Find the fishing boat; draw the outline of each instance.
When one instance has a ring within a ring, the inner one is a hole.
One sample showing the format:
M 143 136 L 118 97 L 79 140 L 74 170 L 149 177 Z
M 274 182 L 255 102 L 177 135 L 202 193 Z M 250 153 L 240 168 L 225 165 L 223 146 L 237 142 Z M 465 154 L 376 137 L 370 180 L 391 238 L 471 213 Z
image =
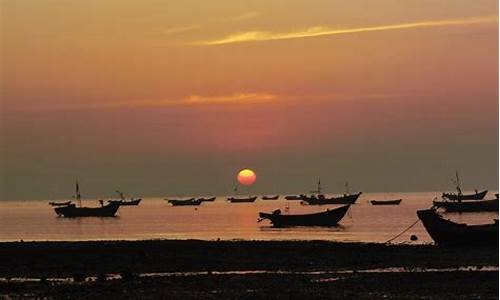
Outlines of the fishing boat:
M 71 218 L 74 217 L 114 217 L 120 206 L 119 204 L 115 203 L 110 203 L 104 206 L 102 199 L 100 202 L 102 207 L 82 207 L 81 202 L 81 195 L 79 189 L 78 180 L 76 183 L 76 193 L 75 197 L 78 202 L 79 206 L 78 208 L 75 204 L 70 204 L 66 206 L 61 206 L 54 209 L 57 215 L 59 216 Z
M 136 206 L 140 203 L 142 199 L 134 199 L 132 198 L 129 200 L 126 199 L 123 193 L 118 190 L 114 191 L 119 194 L 120 198 L 120 200 L 108 200 L 109 203 L 115 203 L 120 205 L 121 206 Z
M 262 200 L 277 200 L 279 197 L 279 195 L 274 195 L 276 196 L 262 196 Z
M 172 206 L 199 206 L 203 201 L 200 200 L 200 199 L 190 198 L 192 199 L 180 200 L 168 200 L 168 203 L 172 204 Z
M 259 215 L 260 219 L 257 221 L 260 222 L 265 219 L 267 219 L 272 223 L 274 227 L 304 226 L 336 226 L 340 220 L 344 217 L 348 210 L 351 205 L 346 205 L 341 207 L 333 209 L 329 209 L 323 212 L 308 214 L 297 214 L 293 215 L 287 214 L 282 214 L 280 209 L 276 210 L 271 213 L 266 213 L 260 212 Z
M 338 204 L 354 204 L 362 193 L 363 192 L 358 192 L 360 193 L 352 194 L 345 194 L 341 196 L 328 198 L 321 194 L 316 197 L 315 195 L 307 196 L 303 198 L 304 202 L 310 205 L 317 205 Z
M 494 212 L 499 210 L 499 202 L 498 198 L 490 200 L 468 201 L 440 201 L 434 200 L 433 205 L 438 208 L 443 208 L 447 212 Z
M 303 197 L 306 195 L 290 195 L 283 197 L 287 200 L 303 200 Z
M 251 196 L 247 197 L 228 197 L 227 200 L 232 203 L 249 203 L 254 202 L 257 198 L 257 196 Z
M 402 199 L 396 199 L 394 200 L 372 200 L 369 202 L 373 205 L 399 205 L 402 201 Z
M 215 201 L 216 197 L 204 198 L 203 197 L 198 199 L 199 200 L 202 202 L 211 202 Z
M 442 198 L 448 199 L 453 201 L 472 200 L 482 200 L 486 195 L 488 191 L 486 190 L 479 192 L 476 189 L 474 194 L 463 194 L 462 191 L 461 183 L 458 171 L 456 171 L 455 178 L 451 179 L 454 184 L 457 191 L 457 193 L 444 193 L 442 194 Z
M 435 209 L 431 208 L 432 209 L 420 210 L 417 211 L 417 215 L 423 224 L 426 230 L 436 244 L 445 245 L 461 245 L 474 246 L 485 245 L 497 247 L 498 245 L 499 227 L 498 220 L 494 220 L 493 223 L 478 225 L 468 225 L 447 220 L 437 213 Z
M 71 201 L 68 201 L 64 202 L 49 202 L 49 205 L 54 206 L 67 206 L 71 204 L 73 202 Z

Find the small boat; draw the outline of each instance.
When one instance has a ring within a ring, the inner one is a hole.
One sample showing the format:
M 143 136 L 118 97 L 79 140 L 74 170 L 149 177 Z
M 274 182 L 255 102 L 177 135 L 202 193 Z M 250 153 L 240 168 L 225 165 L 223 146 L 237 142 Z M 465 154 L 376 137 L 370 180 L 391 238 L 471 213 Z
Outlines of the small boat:
M 240 198 L 234 197 L 228 197 L 227 200 L 232 203 L 247 203 L 254 202 L 257 198 L 257 196 L 251 196 L 247 197 Z
M 211 202 L 215 201 L 216 197 L 204 198 L 203 197 L 198 199 L 199 200 L 202 202 Z
M 71 204 L 73 202 L 71 201 L 68 201 L 64 202 L 49 202 L 49 205 L 54 206 L 67 206 Z
M 399 205 L 402 201 L 402 199 L 397 199 L 395 200 L 372 200 L 369 202 L 373 205 Z
M 120 205 L 121 206 L 137 206 L 142 200 L 140 197 L 139 199 L 123 200 L 108 200 L 109 203 L 116 203 Z
M 74 204 L 70 204 L 66 206 L 61 206 L 54 209 L 57 215 L 59 216 L 71 218 L 76 217 L 114 217 L 120 206 L 119 204 L 115 203 L 111 203 L 104 205 L 104 201 L 100 200 L 101 207 L 82 207 L 81 202 L 81 195 L 79 189 L 78 180 L 76 183 L 76 193 L 75 197 L 79 204 L 79 208 Z
M 450 193 L 444 193 L 442 194 L 442 198 L 444 198 L 455 201 L 468 200 L 482 200 L 486 195 L 488 191 L 489 190 L 485 190 L 480 192 L 477 191 L 473 194 L 466 194 L 456 193 L 458 194 Z
M 272 223 L 274 227 L 303 226 L 336 226 L 340 220 L 344 217 L 348 210 L 351 205 L 346 205 L 341 207 L 333 209 L 329 209 L 323 212 L 308 214 L 301 214 L 291 215 L 281 214 L 281 211 L 278 209 L 271 213 L 267 213 L 259 212 L 260 219 L 257 221 L 260 222 L 265 219 L 267 219 Z
M 279 197 L 279 195 L 274 195 L 276 196 L 262 196 L 262 200 L 277 200 Z
M 172 206 L 199 206 L 203 201 L 200 200 L 200 199 L 190 198 L 192 199 L 180 200 L 168 200 L 168 203 L 172 204 Z
M 439 208 L 443 208 L 447 212 L 494 212 L 499 210 L 499 202 L 498 198 L 490 200 L 468 201 L 458 201 L 460 202 L 452 201 L 440 201 L 434 200 L 433 205 Z
M 498 220 L 496 220 L 492 223 L 479 225 L 470 225 L 458 223 L 445 219 L 435 211 L 432 207 L 431 209 L 421 210 L 417 210 L 417 215 L 423 224 L 426 230 L 436 244 L 445 245 L 464 245 L 471 246 L 486 245 L 496 247 L 498 247 L 499 227 Z
M 304 195 L 289 195 L 287 196 L 283 197 L 287 200 L 303 200 Z
M 304 196 L 303 201 L 310 205 L 317 205 L 338 204 L 354 204 L 362 193 L 363 192 L 358 192 L 360 193 L 352 194 L 345 194 L 341 196 L 328 198 L 321 194 L 317 196 L 313 195 L 309 196 Z

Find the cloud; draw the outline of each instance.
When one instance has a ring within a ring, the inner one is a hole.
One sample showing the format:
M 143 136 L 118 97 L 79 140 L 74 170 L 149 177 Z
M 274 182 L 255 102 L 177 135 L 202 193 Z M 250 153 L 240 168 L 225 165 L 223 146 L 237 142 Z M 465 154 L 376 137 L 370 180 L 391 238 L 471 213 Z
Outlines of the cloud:
M 231 21 L 235 22 L 236 21 L 242 21 L 250 19 L 252 19 L 259 16 L 260 14 L 260 13 L 253 11 L 249 12 L 247 12 L 240 15 L 225 18 L 224 21 Z
M 245 103 L 266 102 L 276 100 L 277 96 L 273 94 L 267 93 L 237 93 L 237 94 L 217 96 L 208 96 L 192 95 L 183 99 L 182 99 L 181 103 L 190 104 L 198 104 L 221 103 Z
M 201 27 L 202 26 L 196 25 L 190 25 L 192 26 L 175 27 L 166 29 L 164 32 L 166 34 L 175 34 L 180 33 L 197 29 Z
M 298 31 L 285 33 L 280 33 L 265 31 L 252 31 L 232 34 L 222 38 L 218 39 L 194 42 L 190 45 L 210 46 L 208 45 L 219 45 L 235 43 L 264 41 L 281 40 L 312 37 L 356 33 L 379 31 L 396 30 L 429 27 L 435 27 L 492 23 L 498 22 L 498 16 L 482 16 L 480 17 L 427 21 L 407 23 L 384 25 L 364 27 L 338 29 L 326 26 L 317 26 Z

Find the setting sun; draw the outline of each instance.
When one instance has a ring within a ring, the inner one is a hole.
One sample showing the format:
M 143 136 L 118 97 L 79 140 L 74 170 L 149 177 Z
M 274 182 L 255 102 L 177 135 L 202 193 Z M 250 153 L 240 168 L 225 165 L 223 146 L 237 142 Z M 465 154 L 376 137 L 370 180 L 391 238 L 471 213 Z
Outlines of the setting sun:
M 251 185 L 255 182 L 256 178 L 256 175 L 254 171 L 250 169 L 242 169 L 238 174 L 237 178 L 239 183 L 245 185 Z

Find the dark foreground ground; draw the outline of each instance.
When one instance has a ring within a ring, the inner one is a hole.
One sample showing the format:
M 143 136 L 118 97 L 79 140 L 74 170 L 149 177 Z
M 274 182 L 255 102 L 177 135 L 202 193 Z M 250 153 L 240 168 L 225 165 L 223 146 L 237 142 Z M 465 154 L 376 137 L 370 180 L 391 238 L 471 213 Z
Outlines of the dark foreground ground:
M 315 298 L 338 299 L 498 299 L 498 271 L 459 271 L 447 272 L 436 270 L 429 272 L 414 272 L 420 268 L 456 268 L 462 266 L 472 266 L 476 267 L 498 266 L 498 248 L 445 248 L 429 245 L 416 246 L 349 243 L 336 243 L 316 241 L 309 242 L 195 241 L 147 241 L 121 242 L 48 242 L 0 243 L 0 279 L 0 299 L 42 298 L 47 299 L 254 299 L 308 299 Z M 253 270 L 282 271 L 282 273 L 254 274 L 237 274 L 217 273 L 223 271 L 249 271 Z M 141 273 L 172 272 L 186 272 L 190 271 L 203 273 L 191 274 L 168 274 L 162 277 L 143 277 Z M 405 272 L 363 272 L 362 270 L 402 266 Z M 14 277 L 23 277 L 43 279 L 35 282 L 23 282 L 9 279 Z M 75 278 L 69 282 L 57 283 L 43 278 Z M 111 274 L 121 274 L 123 279 L 111 279 Z M 97 281 L 84 281 L 89 276 L 97 277 Z

